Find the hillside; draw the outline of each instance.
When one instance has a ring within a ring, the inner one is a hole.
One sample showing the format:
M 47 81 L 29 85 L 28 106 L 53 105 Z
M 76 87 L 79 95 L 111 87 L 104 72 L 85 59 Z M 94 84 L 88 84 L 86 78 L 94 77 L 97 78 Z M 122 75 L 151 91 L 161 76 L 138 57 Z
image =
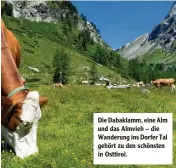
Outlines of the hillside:
M 176 59 L 176 8 L 176 2 L 174 2 L 168 14 L 165 18 L 161 23 L 154 27 L 151 33 L 143 35 L 138 38 L 130 43 L 127 44 L 123 46 L 117 50 L 122 56 L 128 59 L 131 59 L 142 56 L 142 59 L 148 61 L 148 63 L 162 63 L 168 65 L 175 65 Z
M 90 76 L 89 75 L 89 71 L 91 66 L 93 62 L 96 63 L 96 68 L 97 66 L 99 76 L 103 76 L 108 78 L 114 81 L 118 81 L 122 83 L 129 81 L 128 76 L 123 77 L 121 76 L 125 76 L 120 74 L 121 70 L 116 64 L 111 64 L 110 61 L 114 63 L 116 62 L 112 61 L 117 58 L 121 63 L 123 68 L 127 67 L 127 62 L 114 52 L 109 49 L 108 45 L 103 42 L 97 42 L 96 39 L 97 36 L 91 36 L 91 33 L 87 33 L 89 36 L 85 38 L 85 34 L 86 34 L 84 30 L 81 31 L 74 24 L 69 27 L 69 19 L 63 19 L 63 21 L 52 21 L 48 22 L 32 20 L 28 18 L 24 19 L 21 15 L 20 18 L 15 18 L 7 15 L 3 15 L 4 22 L 9 29 L 12 30 L 19 41 L 21 45 L 22 51 L 22 59 L 20 69 L 21 74 L 26 78 L 28 83 L 34 83 L 39 82 L 43 84 L 51 84 L 53 76 L 53 69 L 52 65 L 53 57 L 57 48 L 60 49 L 64 49 L 69 56 L 71 60 L 71 65 L 70 78 L 69 83 L 74 84 L 79 83 L 83 80 L 88 80 Z M 30 70 L 28 67 L 38 68 L 39 73 Z M 99 50 L 100 58 L 96 56 L 99 55 L 95 53 Z M 113 58 L 107 59 L 114 54 Z M 108 54 L 106 55 L 101 55 L 101 53 Z M 85 42 L 85 44 L 81 43 L 79 42 Z M 87 20 L 86 23 L 90 23 Z M 90 24 L 87 25 L 90 27 Z
M 53 69 L 52 65 L 53 57 L 57 48 L 59 49 L 63 48 L 69 56 L 71 60 L 70 83 L 74 84 L 79 83 L 83 80 L 89 80 L 89 71 L 92 63 L 95 63 L 98 70 L 99 76 L 103 76 L 115 81 L 126 83 L 129 79 L 125 72 L 127 67 L 127 61 L 119 56 L 116 52 L 112 51 L 108 45 L 104 43 L 99 33 L 99 31 L 94 24 L 89 22 L 83 14 L 80 17 L 77 10 L 70 2 L 53 2 L 55 3 L 48 2 L 40 3 L 36 1 L 34 2 L 13 2 L 13 16 L 7 16 L 7 12 L 2 16 L 7 27 L 14 32 L 21 45 L 22 51 L 22 60 L 20 68 L 22 75 L 26 78 L 28 82 L 39 82 L 45 84 L 51 84 L 53 76 Z M 38 73 L 31 71 L 28 67 L 37 68 L 40 72 Z M 43 9 L 48 12 L 43 13 Z M 55 14 L 55 17 L 52 15 Z

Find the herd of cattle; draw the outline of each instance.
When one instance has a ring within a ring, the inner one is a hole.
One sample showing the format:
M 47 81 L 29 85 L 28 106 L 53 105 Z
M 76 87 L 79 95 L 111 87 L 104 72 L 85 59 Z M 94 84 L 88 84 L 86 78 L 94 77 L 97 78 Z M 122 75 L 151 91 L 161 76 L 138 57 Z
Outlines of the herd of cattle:
M 151 87 L 153 85 L 157 87 L 158 89 L 158 87 L 162 88 L 164 86 L 170 86 L 172 91 L 175 90 L 175 86 L 174 84 L 175 80 L 174 78 L 170 78 L 166 79 L 162 78 L 164 79 L 159 79 L 151 81 L 151 83 L 144 83 L 143 81 L 137 82 L 132 83 L 134 84 L 110 84 L 112 83 L 108 80 L 105 81 L 105 84 L 101 83 L 95 83 L 95 85 L 104 85 L 106 88 L 111 89 L 129 88 L 134 87 Z M 87 85 L 92 84 L 88 81 L 82 81 L 82 85 Z
M 31 92 L 25 85 L 25 79 L 21 78 L 18 68 L 20 64 L 21 57 L 21 53 L 20 46 L 16 38 L 11 31 L 7 29 L 2 20 L 1 21 L 1 127 L 1 131 L 3 137 L 14 150 L 17 156 L 21 158 L 24 158 L 37 152 L 38 152 L 37 141 L 37 125 L 38 121 L 41 117 L 41 106 L 48 102 L 48 98 L 39 96 L 39 93 L 36 91 Z M 152 83 L 157 87 L 161 87 L 164 85 L 170 86 L 174 91 L 175 85 L 174 86 L 175 79 L 171 78 L 169 79 L 159 79 L 151 82 L 151 84 L 144 84 L 144 82 L 138 82 L 132 84 L 133 87 L 147 86 L 151 86 Z M 130 88 L 131 85 L 118 85 L 112 84 L 108 81 L 106 81 L 106 88 Z M 63 87 L 62 83 L 56 83 L 53 87 Z M 82 81 L 82 85 L 86 85 L 90 83 L 87 81 Z

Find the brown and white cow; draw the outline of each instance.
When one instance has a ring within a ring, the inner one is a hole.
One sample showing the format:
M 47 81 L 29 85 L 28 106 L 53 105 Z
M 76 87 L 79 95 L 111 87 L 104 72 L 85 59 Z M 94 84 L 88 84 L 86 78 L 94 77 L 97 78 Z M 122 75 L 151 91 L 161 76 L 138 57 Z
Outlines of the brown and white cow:
M 54 84 L 54 87 L 61 87 L 62 88 L 63 87 L 62 83 L 58 82 Z
M 89 83 L 89 81 L 82 81 L 82 83 L 81 81 L 82 85 L 88 85 Z
M 172 91 L 175 89 L 175 84 L 174 86 L 175 79 L 174 78 L 170 78 L 166 79 L 162 78 L 164 79 L 159 79 L 152 81 L 151 80 L 151 84 L 153 84 L 157 87 L 161 87 L 165 85 L 166 85 L 170 86 Z
M 7 29 L 3 21 L 1 19 L 1 126 L 2 126 L 1 130 L 3 136 L 14 149 L 16 153 L 16 155 L 22 158 L 26 157 L 39 151 L 38 150 L 36 142 L 37 130 L 37 123 L 41 116 L 40 106 L 45 104 L 49 100 L 45 97 L 40 97 L 37 91 L 29 92 L 24 85 L 25 81 L 21 79 L 18 69 L 20 63 L 21 57 L 21 53 L 20 46 L 17 40 L 11 31 Z

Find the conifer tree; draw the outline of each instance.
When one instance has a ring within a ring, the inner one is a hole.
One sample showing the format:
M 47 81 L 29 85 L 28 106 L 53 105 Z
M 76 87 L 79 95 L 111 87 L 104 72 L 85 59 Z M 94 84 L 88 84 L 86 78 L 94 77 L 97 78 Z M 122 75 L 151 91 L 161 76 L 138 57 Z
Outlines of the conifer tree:
M 53 81 L 56 82 L 60 82 L 64 84 L 67 84 L 69 80 L 70 66 L 70 62 L 68 54 L 63 50 L 65 49 L 61 49 L 60 51 L 57 49 L 54 55 L 53 60 L 54 73 L 53 77 Z

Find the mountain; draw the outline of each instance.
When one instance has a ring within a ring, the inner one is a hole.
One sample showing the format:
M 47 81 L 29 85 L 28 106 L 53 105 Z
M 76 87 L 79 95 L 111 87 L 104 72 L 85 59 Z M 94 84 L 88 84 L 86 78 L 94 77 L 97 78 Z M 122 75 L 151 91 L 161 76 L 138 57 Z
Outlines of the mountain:
M 39 82 L 45 84 L 49 84 L 52 82 L 53 72 L 53 57 L 57 49 L 63 50 L 68 54 L 71 61 L 70 66 L 70 83 L 74 84 L 79 83 L 83 80 L 87 80 L 91 78 L 89 73 L 92 63 L 96 63 L 97 73 L 99 76 L 103 76 L 112 80 L 113 81 L 118 81 L 122 83 L 125 83 L 130 80 L 126 70 L 128 65 L 126 60 L 121 57 L 117 52 L 112 50 L 103 40 L 98 29 L 95 24 L 87 20 L 86 16 L 79 14 L 75 6 L 69 1 L 8 1 L 8 3 L 2 1 L 1 10 L 3 13 L 2 17 L 8 29 L 10 29 L 15 35 L 19 41 L 22 51 L 22 59 L 20 67 L 20 71 L 23 76 L 29 82 Z M 39 72 L 32 71 L 29 67 L 31 67 L 39 70 Z
M 146 57 L 150 57 L 151 60 L 152 58 L 152 53 L 155 53 L 155 55 L 158 53 L 165 53 L 164 55 L 165 59 L 161 58 L 163 59 L 161 61 L 160 58 L 156 59 L 156 57 L 154 62 L 155 62 L 159 61 L 165 63 L 165 60 L 166 60 L 168 55 L 169 55 L 168 52 L 172 52 L 176 51 L 176 2 L 174 2 L 168 14 L 165 18 L 161 23 L 154 27 L 151 33 L 143 35 L 139 37 L 135 40 L 125 45 L 118 49 L 117 50 L 120 55 L 128 59 L 132 59 L 138 57 L 143 56 L 143 59 L 146 55 Z M 176 60 L 176 56 L 173 60 L 174 61 Z
M 76 8 L 70 1 L 65 1 L 65 3 L 64 3 L 57 1 L 45 1 L 41 0 L 35 1 L 17 1 L 7 0 L 7 2 L 12 4 L 13 6 L 13 16 L 17 18 L 21 18 L 31 20 L 29 21 L 44 22 L 53 22 L 55 23 L 59 21 L 64 18 L 68 17 L 69 13 L 70 14 L 75 17 L 78 17 L 79 22 L 78 22 L 77 26 L 78 30 L 83 31 L 86 29 L 88 29 L 91 34 L 92 39 L 93 37 L 94 42 L 99 43 L 102 45 L 103 45 L 103 41 L 99 33 L 94 24 L 86 20 L 86 24 L 85 25 L 85 20 L 81 20 L 81 17 L 80 17 Z

